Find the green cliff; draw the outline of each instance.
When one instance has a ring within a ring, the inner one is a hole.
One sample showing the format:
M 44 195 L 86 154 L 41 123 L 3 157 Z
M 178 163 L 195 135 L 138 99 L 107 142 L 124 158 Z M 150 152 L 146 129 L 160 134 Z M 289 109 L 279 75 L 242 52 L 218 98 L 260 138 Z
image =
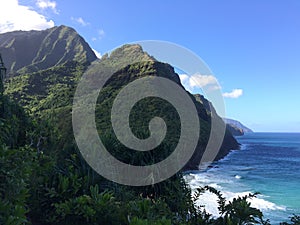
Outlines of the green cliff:
M 0 34 L 0 51 L 5 61 L 9 76 L 13 76 L 20 73 L 30 73 L 60 65 L 72 60 L 82 63 L 91 62 L 95 60 L 96 58 L 95 54 L 83 38 L 72 28 L 64 26 L 55 27 L 41 31 L 16 31 Z

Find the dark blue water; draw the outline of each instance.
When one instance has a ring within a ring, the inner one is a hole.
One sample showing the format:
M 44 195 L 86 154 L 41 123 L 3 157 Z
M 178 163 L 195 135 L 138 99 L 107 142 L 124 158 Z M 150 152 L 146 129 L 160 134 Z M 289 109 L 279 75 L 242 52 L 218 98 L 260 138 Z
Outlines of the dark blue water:
M 237 138 L 242 145 L 242 149 L 238 151 L 233 151 L 224 159 L 212 165 L 215 167 L 205 172 L 197 173 L 192 173 L 186 176 L 192 188 L 196 188 L 197 186 L 210 185 L 222 191 L 225 197 L 230 198 L 249 193 L 258 192 L 262 193 L 257 198 L 251 201 L 253 206 L 259 208 L 263 211 L 266 218 L 270 218 L 272 224 L 279 224 L 280 221 L 287 221 L 289 216 L 296 214 L 300 214 L 300 133 L 253 133 Z M 217 212 L 216 206 L 213 202 L 211 196 L 204 196 L 202 201 L 206 201 L 207 208 L 215 215 Z

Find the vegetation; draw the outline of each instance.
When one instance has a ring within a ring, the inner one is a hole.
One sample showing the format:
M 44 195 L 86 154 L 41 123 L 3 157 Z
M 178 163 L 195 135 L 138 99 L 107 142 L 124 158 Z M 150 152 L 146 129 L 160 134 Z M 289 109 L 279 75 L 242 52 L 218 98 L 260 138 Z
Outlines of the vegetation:
M 208 187 L 199 188 L 193 196 L 181 173 L 176 174 L 166 181 L 148 187 L 130 187 L 116 184 L 105 179 L 96 173 L 81 157 L 74 140 L 71 121 L 72 100 L 76 85 L 82 74 L 87 69 L 87 64 L 74 61 L 70 61 L 61 65 L 33 73 L 27 73 L 11 78 L 6 85 L 5 94 L 0 96 L 0 224 L 9 225 L 27 224 L 40 225 L 56 224 L 61 225 L 77 224 L 92 225 L 100 224 L 109 225 L 158 225 L 239 224 L 270 224 L 264 219 L 261 211 L 252 207 L 247 199 L 254 198 L 255 194 L 237 198 L 229 202 L 215 189 Z M 149 74 L 161 76 L 168 76 L 180 82 L 170 65 L 156 62 L 146 55 L 140 53 L 138 47 L 128 48 L 122 49 L 130 55 L 149 60 L 148 62 L 133 64 L 114 74 L 99 96 L 96 109 L 97 123 L 99 134 L 106 146 L 110 146 L 109 151 L 121 160 L 132 164 L 145 165 L 157 162 L 169 155 L 180 134 L 178 132 L 180 126 L 178 115 L 171 105 L 161 99 L 150 98 L 135 105 L 130 116 L 133 131 L 138 137 L 143 138 L 149 135 L 147 127 L 149 121 L 154 115 L 163 117 L 169 129 L 165 141 L 155 150 L 142 154 L 131 151 L 122 146 L 113 134 L 111 126 L 108 122 L 111 105 L 114 98 L 122 87 L 130 80 L 142 75 Z M 208 214 L 203 207 L 196 206 L 195 201 L 206 191 L 214 193 L 218 198 L 220 216 L 216 218 Z M 204 107 L 203 99 L 194 99 L 202 125 L 202 132 L 199 148 L 205 146 L 210 128 L 210 111 Z M 117 63 L 126 63 L 120 49 L 109 57 L 105 55 L 102 64 Z M 299 224 L 299 217 L 294 216 L 289 223 L 282 224 Z M 144 117 L 138 116 L 141 111 Z
M 73 60 L 81 63 L 90 62 L 96 59 L 95 54 L 82 37 L 72 28 L 63 25 L 60 26 L 41 31 L 17 31 L 0 34 L 0 52 L 5 52 L 5 65 L 10 76 L 14 76 L 18 74 L 31 73 L 46 69 L 54 66 L 58 66 Z

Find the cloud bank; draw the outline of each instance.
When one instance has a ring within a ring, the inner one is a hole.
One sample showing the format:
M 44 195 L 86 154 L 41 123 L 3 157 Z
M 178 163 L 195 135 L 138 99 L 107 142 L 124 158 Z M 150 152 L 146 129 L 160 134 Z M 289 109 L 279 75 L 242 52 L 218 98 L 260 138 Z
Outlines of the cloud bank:
M 24 6 L 19 4 L 18 0 L 0 0 L 1 7 L 0 20 L 0 33 L 3 33 L 11 31 L 20 30 L 28 31 L 29 30 L 41 30 L 53 27 L 55 25 L 53 20 L 49 20 L 43 15 L 34 10 L 28 6 Z M 56 3 L 49 1 L 37 1 L 37 5 L 41 8 L 47 8 L 56 9 Z

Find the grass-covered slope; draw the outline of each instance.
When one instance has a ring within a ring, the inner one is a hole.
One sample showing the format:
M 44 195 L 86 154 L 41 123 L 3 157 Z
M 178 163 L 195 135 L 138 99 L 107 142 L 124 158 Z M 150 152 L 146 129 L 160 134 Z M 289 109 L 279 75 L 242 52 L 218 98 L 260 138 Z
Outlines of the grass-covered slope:
M 66 63 L 68 61 L 76 61 L 82 63 L 95 61 L 96 57 L 93 51 L 81 36 L 72 28 L 65 26 L 60 26 L 58 27 L 54 27 L 46 30 L 38 31 L 16 31 L 0 34 L 0 52 L 5 60 L 5 64 L 8 70 L 8 74 L 12 76 L 19 73 L 35 72 Z
M 150 76 L 155 76 L 164 77 L 175 82 L 184 89 L 178 76 L 170 65 L 158 62 L 152 57 L 145 53 L 139 45 L 126 45 L 111 53 L 109 56 L 105 55 L 99 62 L 95 62 L 90 70 L 101 71 L 107 68 L 112 68 L 117 67 L 122 69 L 116 72 L 108 81 L 98 96 L 96 111 L 96 119 L 98 131 L 104 141 L 108 139 L 116 143 L 111 150 L 116 157 L 134 164 L 148 164 L 152 162 L 143 162 L 150 159 L 156 162 L 161 160 L 170 154 L 174 149 L 178 142 L 180 134 L 180 120 L 178 114 L 172 105 L 161 99 L 155 98 L 151 98 L 140 101 L 131 111 L 130 120 L 130 124 L 135 135 L 140 138 L 145 138 L 149 136 L 148 124 L 151 119 L 156 116 L 163 118 L 167 125 L 167 134 L 165 139 L 157 149 L 146 153 L 125 154 L 124 146 L 116 138 L 111 126 L 110 116 L 112 104 L 119 91 L 129 83 L 139 78 Z M 77 83 L 87 67 L 79 62 L 74 61 L 48 69 L 11 78 L 7 84 L 6 93 L 14 98 L 34 115 L 43 118 L 50 118 L 57 128 L 50 131 L 59 130 L 59 135 L 52 134 L 53 137 L 57 136 L 56 143 L 59 143 L 59 148 L 70 146 L 67 148 L 74 148 L 74 142 L 71 121 L 71 114 L 73 97 Z M 208 140 L 210 133 L 210 122 L 211 116 L 216 117 L 220 126 L 224 125 L 222 119 L 218 117 L 211 105 L 203 96 L 198 95 L 196 96 L 190 95 L 196 106 L 201 126 L 200 138 L 195 153 L 184 169 L 197 169 Z M 216 159 L 223 157 L 232 149 L 238 149 L 238 144 L 229 132 L 226 132 L 223 144 Z M 129 62 L 138 62 L 131 65 L 128 65 Z M 95 85 L 96 82 L 91 82 L 90 85 Z

